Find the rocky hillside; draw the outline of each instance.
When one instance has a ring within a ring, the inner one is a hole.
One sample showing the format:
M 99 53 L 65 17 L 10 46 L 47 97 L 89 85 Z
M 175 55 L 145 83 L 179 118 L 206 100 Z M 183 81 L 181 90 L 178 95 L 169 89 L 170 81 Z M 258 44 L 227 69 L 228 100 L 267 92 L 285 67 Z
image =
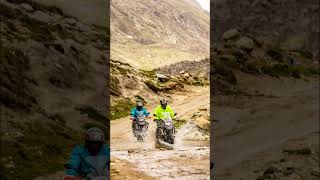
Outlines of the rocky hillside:
M 221 43 L 213 49 L 212 54 L 213 61 L 212 66 L 211 77 L 213 81 L 211 83 L 215 84 L 213 93 L 240 93 L 235 88 L 237 84 L 237 78 L 241 78 L 241 76 L 237 76 L 236 72 L 240 71 L 255 76 L 270 76 L 279 78 L 280 77 L 290 77 L 304 79 L 309 76 L 315 76 L 319 75 L 319 69 L 318 62 L 312 60 L 312 54 L 297 50 L 285 50 L 264 42 L 250 34 L 235 29 L 231 29 L 223 33 L 222 38 L 223 39 Z
M 313 55 L 313 59 L 319 61 L 319 38 L 320 28 L 319 21 L 319 2 L 316 0 L 301 1 L 297 0 L 283 0 L 279 1 L 273 0 L 211 0 L 212 15 L 211 19 L 215 41 L 222 41 L 222 34 L 226 31 L 233 28 L 237 28 L 244 32 L 275 46 L 280 47 L 284 49 L 305 51 Z
M 210 63 L 209 59 L 203 59 L 205 60 L 195 61 L 184 61 L 169 65 L 159 68 L 156 69 L 156 71 L 160 73 L 169 74 L 175 76 L 183 74 L 187 75 L 188 74 L 194 76 L 203 78 L 207 80 L 209 80 L 210 70 Z
M 128 116 L 130 110 L 134 104 L 135 100 L 139 99 L 145 102 L 145 104 L 157 103 L 160 98 L 166 97 L 170 99 L 176 92 L 183 92 L 186 90 L 185 86 L 204 86 L 209 84 L 209 81 L 207 77 L 204 77 L 199 74 L 192 73 L 192 71 L 187 71 L 174 74 L 173 71 L 166 69 L 166 71 L 160 70 L 161 69 L 150 71 L 140 70 L 135 68 L 128 64 L 112 60 L 111 61 L 111 88 L 110 92 L 111 96 L 111 120 L 117 119 L 123 117 Z M 194 63 L 196 62 L 180 62 L 180 63 L 169 65 L 173 69 L 178 69 L 180 66 L 180 64 L 185 64 Z M 206 60 L 207 64 L 209 62 Z
M 106 95 L 107 65 L 107 48 L 108 34 L 106 28 L 95 25 L 86 24 L 77 18 L 67 14 L 57 7 L 40 4 L 30 0 L 7 0 L 0 3 L 1 28 L 1 69 L 0 73 L 1 87 L 0 91 L 1 119 L 1 179 L 30 179 L 40 175 L 62 170 L 72 146 L 80 141 L 83 130 L 94 125 L 102 128 L 108 135 L 107 107 Z
M 115 60 L 131 64 L 138 68 L 147 69 L 151 69 L 171 63 L 187 60 L 200 60 L 208 57 L 209 53 L 209 14 L 203 11 L 194 1 L 186 0 L 171 0 L 167 1 L 163 0 L 138 0 L 129 1 L 119 0 L 111 0 L 111 58 Z

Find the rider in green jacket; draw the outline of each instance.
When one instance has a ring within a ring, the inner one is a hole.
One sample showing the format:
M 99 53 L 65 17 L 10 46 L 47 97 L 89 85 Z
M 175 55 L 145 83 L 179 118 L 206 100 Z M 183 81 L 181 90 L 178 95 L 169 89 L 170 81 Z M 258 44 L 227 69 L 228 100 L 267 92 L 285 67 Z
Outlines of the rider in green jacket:
M 157 131 L 159 131 L 160 120 L 162 120 L 166 117 L 170 117 L 170 118 L 174 119 L 175 114 L 171 107 L 169 106 L 167 101 L 165 99 L 161 99 L 163 100 L 160 100 L 160 105 L 156 107 L 156 109 L 154 111 L 154 121 L 158 122 L 157 123 Z

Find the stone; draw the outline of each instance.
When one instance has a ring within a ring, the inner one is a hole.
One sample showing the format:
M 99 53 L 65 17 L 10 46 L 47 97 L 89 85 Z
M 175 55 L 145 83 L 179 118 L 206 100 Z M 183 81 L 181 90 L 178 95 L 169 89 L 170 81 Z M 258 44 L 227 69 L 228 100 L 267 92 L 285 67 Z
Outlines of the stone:
M 22 7 L 27 11 L 33 11 L 34 10 L 32 6 L 26 3 L 22 3 L 21 6 Z
M 240 32 L 236 29 L 231 29 L 227 31 L 222 35 L 222 37 L 224 40 L 228 40 L 233 39 L 239 36 L 240 34 Z
M 157 75 L 156 73 L 157 78 L 163 79 L 161 78 L 166 78 L 168 77 L 162 74 L 157 73 Z
M 73 18 L 66 18 L 65 21 L 67 24 L 72 25 L 76 25 L 77 21 Z
M 251 51 L 254 47 L 254 41 L 251 39 L 247 37 L 242 37 L 238 40 L 237 40 L 235 44 L 236 46 L 237 47 L 244 50 Z
M 320 177 L 320 170 L 318 168 L 314 168 L 311 172 L 312 177 L 313 176 Z
M 188 78 L 188 77 L 192 76 L 188 73 L 184 73 L 183 76 Z
M 169 79 L 166 75 L 160 74 L 157 73 L 156 75 L 157 79 L 161 82 L 165 82 L 169 81 Z
M 89 26 L 85 24 L 82 23 L 78 23 L 77 27 L 78 26 L 79 31 L 86 32 L 91 30 Z
M 32 14 L 32 18 L 36 18 L 35 19 L 45 23 L 49 23 L 55 20 L 54 19 L 54 18 L 46 13 L 42 11 L 36 11 Z

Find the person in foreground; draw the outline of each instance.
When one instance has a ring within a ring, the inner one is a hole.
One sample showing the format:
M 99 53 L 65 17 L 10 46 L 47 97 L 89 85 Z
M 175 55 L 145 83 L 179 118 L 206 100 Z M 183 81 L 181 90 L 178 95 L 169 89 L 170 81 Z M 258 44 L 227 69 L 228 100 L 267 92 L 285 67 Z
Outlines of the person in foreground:
M 110 150 L 106 144 L 104 144 L 105 137 L 103 131 L 98 128 L 94 127 L 87 130 L 85 137 L 85 144 L 76 146 L 72 151 L 70 158 L 67 164 L 65 164 L 66 171 L 65 172 L 64 180 L 71 180 L 92 179 L 97 179 L 95 177 L 102 177 L 102 179 L 108 179 L 109 170 L 110 154 Z

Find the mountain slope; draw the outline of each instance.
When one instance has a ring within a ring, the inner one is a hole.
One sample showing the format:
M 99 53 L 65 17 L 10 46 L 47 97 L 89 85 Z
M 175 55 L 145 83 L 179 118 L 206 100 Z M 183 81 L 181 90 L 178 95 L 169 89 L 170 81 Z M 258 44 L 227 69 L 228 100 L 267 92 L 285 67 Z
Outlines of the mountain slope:
M 244 0 L 240 1 L 236 0 L 211 0 L 211 6 L 214 10 L 211 17 L 214 37 L 215 42 L 222 40 L 221 37 L 223 33 L 229 29 L 237 28 L 244 32 L 252 35 L 268 43 L 285 49 L 294 50 L 301 50 L 310 52 L 317 61 L 320 58 L 319 53 L 319 37 L 320 39 L 319 20 L 319 0 L 313 0 L 302 1 L 296 0 L 283 0 L 279 1 L 271 0 Z
M 111 1 L 111 58 L 117 60 L 135 65 L 139 68 L 146 69 L 154 68 L 163 65 L 184 60 L 198 60 L 209 56 L 209 15 L 203 11 L 200 7 L 190 1 L 180 0 L 172 0 L 168 1 L 160 0 L 155 1 L 149 0 L 135 0 L 131 1 L 117 0 Z

